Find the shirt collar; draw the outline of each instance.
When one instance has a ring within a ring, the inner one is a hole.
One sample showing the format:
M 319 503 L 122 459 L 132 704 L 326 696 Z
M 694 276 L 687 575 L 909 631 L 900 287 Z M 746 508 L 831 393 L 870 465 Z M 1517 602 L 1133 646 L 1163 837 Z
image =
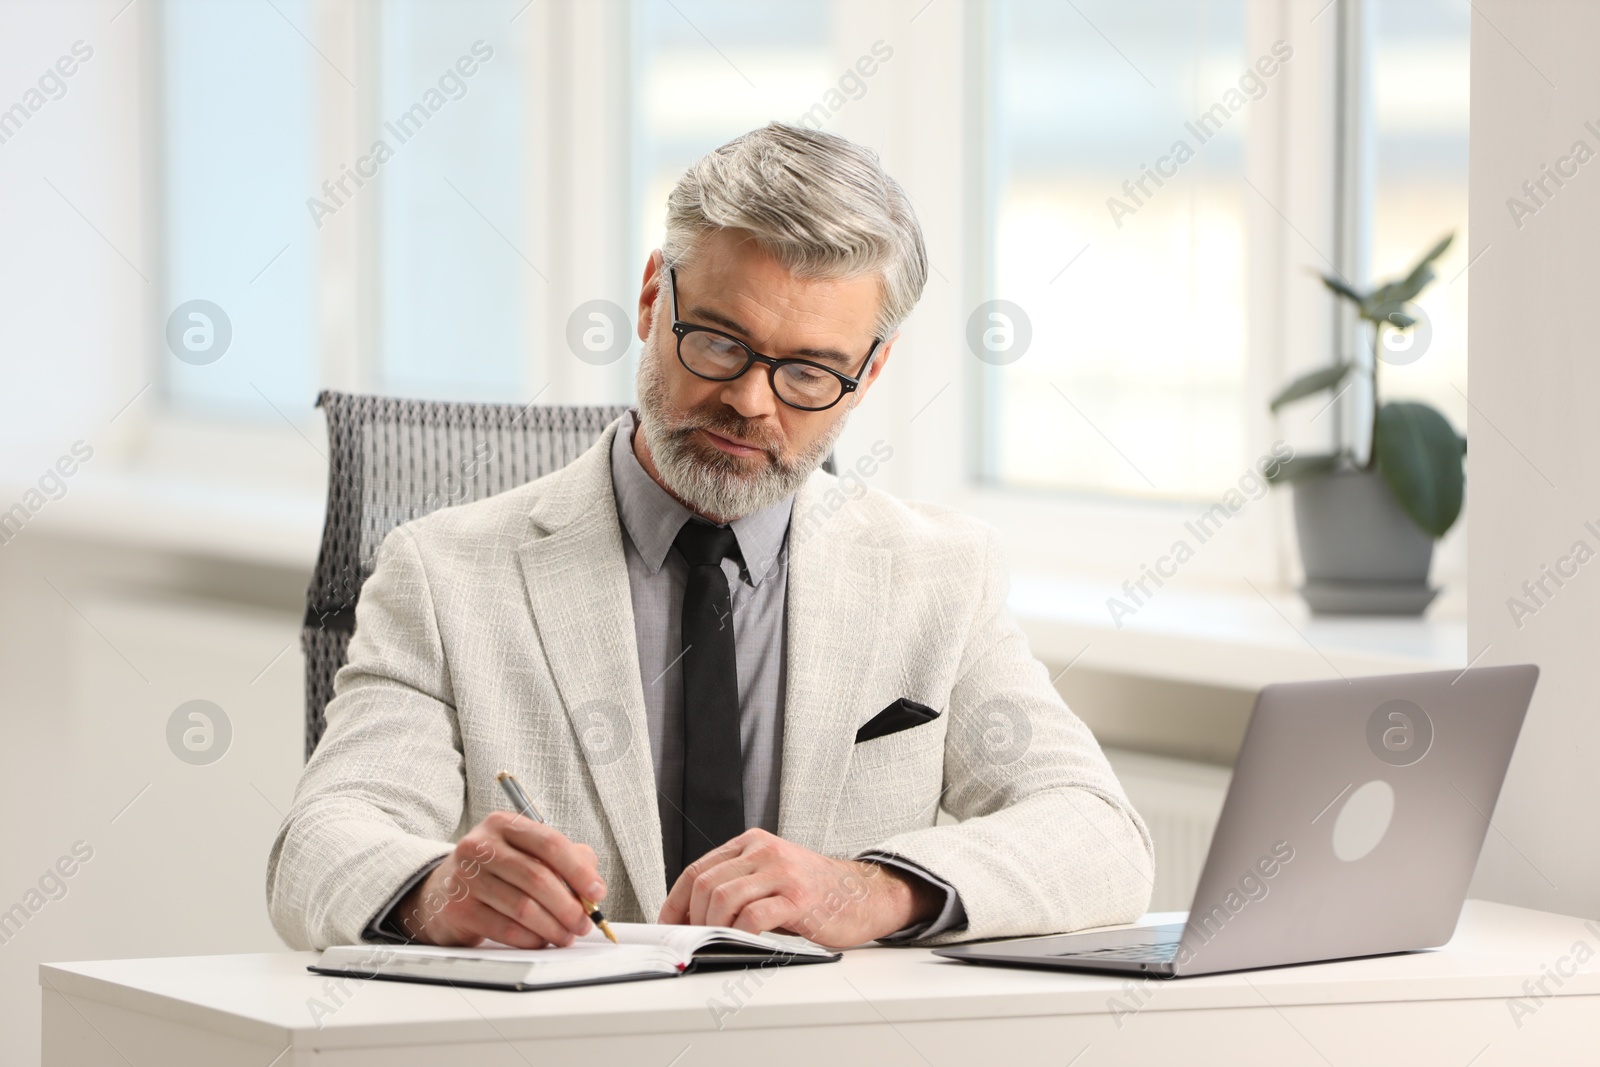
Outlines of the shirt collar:
M 633 448 L 633 436 L 638 424 L 635 410 L 630 410 L 623 418 L 614 437 L 610 456 L 615 500 L 621 522 L 652 575 L 659 571 L 681 527 L 694 514 L 652 479 L 639 462 Z M 794 499 L 792 494 L 767 508 L 731 522 L 745 565 L 745 578 L 756 587 L 776 566 L 784 546 Z

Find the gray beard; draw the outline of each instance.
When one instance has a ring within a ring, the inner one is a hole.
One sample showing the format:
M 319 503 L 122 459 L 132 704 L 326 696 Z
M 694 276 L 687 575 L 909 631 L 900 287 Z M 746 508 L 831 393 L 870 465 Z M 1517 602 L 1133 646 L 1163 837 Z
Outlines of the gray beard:
M 669 405 L 666 381 L 660 370 L 655 324 L 641 355 L 636 378 L 639 422 L 659 476 L 668 489 L 695 512 L 727 522 L 759 512 L 794 494 L 829 455 L 848 418 L 848 409 L 827 434 L 799 456 L 788 460 L 754 428 L 755 424 L 719 402 L 713 411 L 678 412 Z M 694 436 L 700 428 L 760 445 L 763 456 L 733 456 Z M 747 465 L 756 460 L 762 465 L 752 471 Z M 746 373 L 761 373 L 759 366 Z

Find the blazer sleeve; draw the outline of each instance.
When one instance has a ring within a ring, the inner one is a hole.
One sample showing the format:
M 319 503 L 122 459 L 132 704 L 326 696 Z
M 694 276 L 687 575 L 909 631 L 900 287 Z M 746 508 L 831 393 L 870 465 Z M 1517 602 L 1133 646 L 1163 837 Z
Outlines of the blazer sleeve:
M 1153 885 L 1153 849 L 1146 827 L 1127 799 L 1091 731 L 1066 707 L 1006 606 L 1008 584 L 997 534 L 989 530 L 982 571 L 983 590 L 968 633 L 950 700 L 944 759 L 943 807 L 961 822 L 902 833 L 883 841 L 872 850 L 905 857 L 954 887 L 965 910 L 968 926 L 916 941 L 923 945 L 973 939 L 1044 934 L 1133 921 L 1146 910 Z
M 384 540 L 374 572 L 362 589 L 347 664 L 335 677 L 335 696 L 326 707 L 326 731 L 304 770 L 293 801 L 270 851 L 266 886 L 270 919 L 284 942 L 297 950 L 360 942 L 370 922 L 418 869 L 451 852 L 465 805 L 464 766 L 450 680 L 426 572 L 412 532 L 400 526 Z

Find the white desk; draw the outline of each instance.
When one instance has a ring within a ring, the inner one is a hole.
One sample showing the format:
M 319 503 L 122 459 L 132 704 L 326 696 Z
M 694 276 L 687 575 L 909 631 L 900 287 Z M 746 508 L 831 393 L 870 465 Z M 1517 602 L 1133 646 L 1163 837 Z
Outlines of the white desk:
M 312 952 L 91 962 L 42 966 L 44 1067 L 228 1067 L 406 1067 L 443 1064 L 451 1067 L 759 1065 L 1076 1065 L 1155 1062 L 1158 1055 L 1180 1064 L 1448 1064 L 1452 1067 L 1595 1062 L 1600 1031 L 1600 963 L 1592 959 L 1517 1019 L 1507 999 L 1525 996 L 1524 982 L 1556 967 L 1569 972 L 1576 943 L 1600 953 L 1600 924 L 1484 902 L 1469 902 L 1455 940 L 1438 952 L 1144 984 L 1142 988 L 1111 977 L 979 967 L 937 959 L 924 950 L 859 949 L 840 963 L 529 993 L 511 993 L 375 981 L 349 982 L 338 1006 L 327 990 L 333 981 L 304 971 Z M 318 1025 L 309 1006 L 317 998 L 335 1010 Z M 712 1008 L 718 1000 L 727 1011 L 719 1030 Z

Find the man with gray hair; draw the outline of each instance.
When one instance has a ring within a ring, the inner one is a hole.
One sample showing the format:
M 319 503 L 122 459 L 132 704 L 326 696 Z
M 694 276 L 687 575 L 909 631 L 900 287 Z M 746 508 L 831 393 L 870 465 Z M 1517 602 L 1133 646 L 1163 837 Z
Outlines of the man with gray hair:
M 356 628 L 326 726 L 269 859 L 268 897 L 275 928 L 296 948 L 391 938 L 449 944 L 567 945 L 591 927 L 574 894 L 601 901 L 609 918 L 799 933 L 827 946 L 1040 934 L 1132 920 L 1149 902 L 1152 844 L 1090 732 L 1063 704 L 1005 606 L 1006 578 L 995 533 L 947 508 L 901 501 L 819 470 L 852 411 L 883 372 L 928 274 L 922 236 L 907 197 L 870 151 L 834 135 L 776 123 L 733 140 L 693 165 L 670 194 L 664 244 L 646 263 L 639 302 L 638 404 L 570 466 L 519 489 L 421 518 L 390 533 L 359 601 Z M 504 810 L 495 772 L 518 772 L 550 821 L 543 826 Z

